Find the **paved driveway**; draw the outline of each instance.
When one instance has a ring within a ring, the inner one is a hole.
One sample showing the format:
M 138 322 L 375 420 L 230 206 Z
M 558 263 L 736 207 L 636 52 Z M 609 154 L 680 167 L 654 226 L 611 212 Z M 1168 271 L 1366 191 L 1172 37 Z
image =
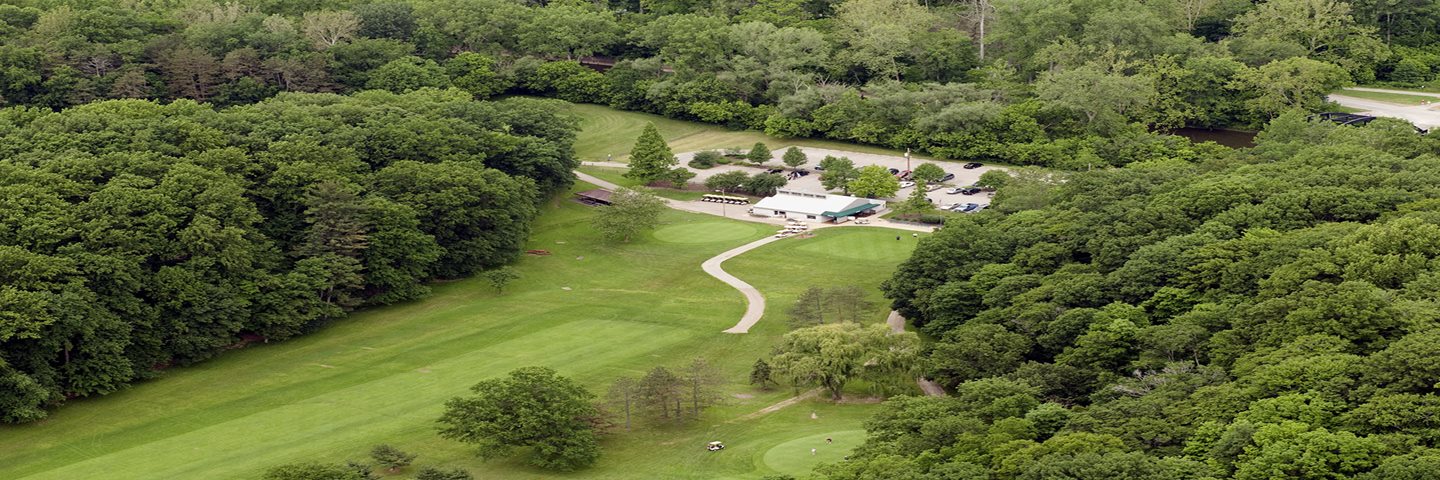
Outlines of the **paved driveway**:
M 907 162 L 903 156 L 885 155 L 805 147 L 798 147 L 807 154 L 808 161 L 802 168 L 812 170 L 812 174 L 790 181 L 785 188 L 824 193 L 818 174 L 813 169 L 825 156 L 848 157 L 854 162 L 857 168 L 869 165 L 875 165 L 902 170 L 911 169 L 923 163 L 932 163 L 957 176 L 946 184 L 957 186 L 974 184 L 983 173 L 998 167 L 983 166 L 975 169 L 962 169 L 963 162 L 954 162 L 912 159 L 907 169 Z M 789 147 L 774 148 L 772 161 L 766 163 L 764 167 L 730 164 L 702 170 L 690 169 L 698 175 L 692 182 L 702 183 L 710 177 L 722 172 L 739 170 L 751 174 L 762 171 L 767 168 L 784 168 L 781 157 Z M 972 203 L 989 204 L 989 198 L 983 194 L 969 196 L 957 194 L 946 194 L 943 188 L 926 194 L 937 205 L 956 203 Z M 885 199 L 891 201 L 902 201 L 908 198 L 912 191 L 912 187 L 899 190 L 895 198 Z M 686 152 L 677 155 L 681 165 L 686 165 L 696 152 Z
M 1413 106 L 1347 96 L 1342 94 L 1331 94 L 1327 98 L 1343 106 L 1362 110 L 1360 114 L 1382 117 L 1388 117 L 1404 119 L 1423 129 L 1430 130 L 1440 125 L 1440 101 L 1438 97 L 1434 104 Z M 1380 89 L 1356 89 L 1359 90 L 1398 93 L 1421 96 L 1433 96 L 1440 97 L 1440 95 L 1417 92 L 1392 91 Z

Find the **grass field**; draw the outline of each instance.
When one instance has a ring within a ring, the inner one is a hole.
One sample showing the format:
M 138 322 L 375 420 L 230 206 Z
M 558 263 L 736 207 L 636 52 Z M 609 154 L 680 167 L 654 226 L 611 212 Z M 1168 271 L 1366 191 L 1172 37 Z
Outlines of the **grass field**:
M 527 248 L 551 250 L 552 256 L 525 256 L 515 266 L 523 276 L 499 296 L 477 278 L 441 284 L 423 301 L 363 311 L 311 335 L 280 343 L 237 350 L 195 366 L 171 369 L 162 377 L 109 396 L 71 402 L 44 421 L 0 428 L 0 479 L 206 479 L 255 478 L 267 467 L 286 462 L 362 460 L 371 446 L 386 442 L 421 456 L 396 478 L 406 478 L 422 465 L 462 466 L 480 478 L 753 478 L 770 473 L 807 468 L 814 460 L 777 447 L 816 436 L 853 433 L 876 406 L 807 401 L 755 419 L 746 416 L 794 394 L 789 387 L 763 392 L 744 384 L 750 365 L 785 331 L 783 309 L 808 284 L 861 284 L 876 303 L 867 318 L 882 321 L 885 311 L 876 287 L 915 246 L 908 234 L 896 242 L 894 230 L 851 228 L 821 230 L 815 238 L 780 241 L 727 262 L 726 269 L 757 286 L 769 298 L 767 317 L 748 335 L 721 335 L 744 311 L 742 295 L 701 272 L 699 264 L 710 256 L 766 234 L 766 228 L 708 216 L 667 211 L 664 227 L 625 246 L 603 246 L 588 226 L 589 208 L 558 199 L 546 206 Z M 433 424 L 447 398 L 464 393 L 472 383 L 527 365 L 548 365 L 601 393 L 615 377 L 638 374 L 656 365 L 680 366 L 699 355 L 716 363 L 731 381 L 729 401 L 687 426 L 646 426 L 606 438 L 601 464 L 579 473 L 560 475 L 529 468 L 519 458 L 480 462 L 466 446 L 436 437 Z M 729 448 L 716 454 L 703 450 L 704 443 L 723 440 Z
M 613 154 L 613 161 L 625 162 L 634 143 L 647 123 L 654 123 L 675 153 L 711 149 L 737 148 L 747 150 L 757 142 L 764 142 L 771 148 L 794 146 L 804 146 L 880 154 L 899 154 L 894 150 L 872 146 L 826 140 L 772 137 L 757 131 L 729 129 L 723 126 L 672 119 L 656 115 L 625 111 L 603 106 L 587 104 L 573 104 L 569 109 L 581 119 L 582 125 L 575 146 L 577 155 L 583 161 L 602 161 Z M 915 154 L 915 158 L 930 158 Z
M 1343 89 L 1335 93 L 1341 95 L 1357 98 L 1366 99 L 1404 105 L 1420 105 L 1428 103 L 1436 103 L 1440 98 L 1429 96 L 1384 92 L 1377 92 L 1347 89 Z

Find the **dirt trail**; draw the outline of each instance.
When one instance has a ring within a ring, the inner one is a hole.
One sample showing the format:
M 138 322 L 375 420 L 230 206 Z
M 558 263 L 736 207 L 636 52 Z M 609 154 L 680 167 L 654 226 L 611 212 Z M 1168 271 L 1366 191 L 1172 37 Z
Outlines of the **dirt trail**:
M 925 394 L 929 396 L 945 396 L 946 394 L 943 387 L 932 381 L 923 377 L 917 377 L 916 381 L 918 385 Z M 891 311 L 887 318 L 886 322 L 893 332 L 899 333 L 905 331 L 906 319 L 896 311 Z
M 816 388 L 779 402 L 738 418 L 731 421 L 739 421 L 752 420 L 761 416 L 778 411 L 807 399 L 818 396 L 822 389 Z

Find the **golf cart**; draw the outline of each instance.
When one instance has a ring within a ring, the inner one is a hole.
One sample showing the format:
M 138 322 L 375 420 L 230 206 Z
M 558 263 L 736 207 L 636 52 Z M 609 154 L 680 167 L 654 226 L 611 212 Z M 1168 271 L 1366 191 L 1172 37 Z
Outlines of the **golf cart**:
M 713 452 L 721 450 L 725 448 L 725 446 L 722 442 L 718 441 L 714 441 L 707 444 L 706 449 L 709 451 Z

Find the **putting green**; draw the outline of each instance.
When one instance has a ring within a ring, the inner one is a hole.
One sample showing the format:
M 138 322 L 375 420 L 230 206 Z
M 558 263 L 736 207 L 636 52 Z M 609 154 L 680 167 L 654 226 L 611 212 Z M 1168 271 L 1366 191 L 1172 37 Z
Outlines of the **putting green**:
M 893 262 L 897 263 L 907 258 L 917 242 L 910 232 L 900 232 L 888 229 L 880 230 L 883 234 L 875 234 L 877 229 L 857 228 L 834 229 L 844 233 L 824 236 L 811 240 L 805 241 L 803 245 L 796 247 L 797 251 L 846 259 Z
M 766 466 L 780 473 L 794 475 L 804 475 L 820 463 L 832 463 L 841 461 L 863 442 L 865 437 L 865 430 L 844 430 L 801 437 L 780 444 L 768 450 L 762 458 Z M 828 437 L 834 443 L 826 443 Z M 811 449 L 815 450 L 812 455 Z
M 652 235 L 658 240 L 669 243 L 696 244 L 739 240 L 755 235 L 757 229 L 753 225 L 736 222 L 718 222 L 700 221 L 702 222 L 683 223 L 666 226 L 655 231 Z

